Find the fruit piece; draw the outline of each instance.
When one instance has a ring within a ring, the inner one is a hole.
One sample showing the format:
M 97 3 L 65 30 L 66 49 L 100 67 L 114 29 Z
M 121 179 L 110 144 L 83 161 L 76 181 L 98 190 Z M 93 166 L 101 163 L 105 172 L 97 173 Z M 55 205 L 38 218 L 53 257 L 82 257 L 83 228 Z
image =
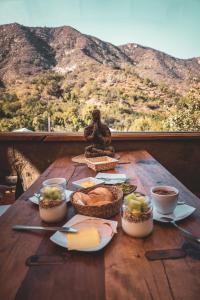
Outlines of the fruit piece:
M 140 201 L 141 203 L 145 203 L 145 198 L 143 196 L 139 196 L 138 198 L 137 196 L 137 201 Z
M 126 198 L 127 203 L 131 200 L 136 200 L 137 199 L 134 193 L 127 195 Z
M 56 187 L 45 187 L 43 191 L 43 196 L 45 199 L 52 200 L 58 200 L 56 199 L 60 200 L 62 198 L 62 194 L 60 190 Z
M 146 202 L 144 203 L 142 203 L 142 212 L 147 212 L 149 209 L 148 203 Z
M 129 199 L 128 206 L 129 210 L 131 210 L 132 212 L 133 209 L 139 211 L 141 211 L 141 203 L 138 201 L 131 199 L 130 201 Z

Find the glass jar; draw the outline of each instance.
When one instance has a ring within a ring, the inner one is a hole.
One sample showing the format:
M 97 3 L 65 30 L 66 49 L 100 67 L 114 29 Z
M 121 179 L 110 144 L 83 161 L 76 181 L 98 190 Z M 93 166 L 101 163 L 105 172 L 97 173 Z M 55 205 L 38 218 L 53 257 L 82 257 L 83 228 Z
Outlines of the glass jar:
M 131 204 L 130 202 L 132 201 L 125 201 L 125 202 L 122 207 L 122 227 L 124 231 L 124 232 L 133 237 L 142 238 L 147 236 L 152 232 L 153 228 L 153 213 L 152 206 L 148 198 L 149 197 L 143 197 L 144 201 L 140 204 L 135 201 L 135 208 L 134 206 L 134 202 L 133 200 Z M 141 199 L 141 194 L 140 197 Z M 131 206 L 132 203 L 132 208 Z
M 66 199 L 65 192 L 63 187 L 59 185 L 48 185 L 44 187 L 43 187 L 40 192 L 39 207 L 39 211 L 41 219 L 46 222 L 58 222 L 62 220 L 66 215 L 67 211 Z

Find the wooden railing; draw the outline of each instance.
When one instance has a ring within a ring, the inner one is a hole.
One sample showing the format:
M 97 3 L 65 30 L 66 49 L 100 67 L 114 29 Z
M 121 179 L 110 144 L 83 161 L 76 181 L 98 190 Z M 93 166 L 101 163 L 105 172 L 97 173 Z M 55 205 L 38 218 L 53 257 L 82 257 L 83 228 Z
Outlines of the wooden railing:
M 51 142 L 79 141 L 84 141 L 83 133 L 52 133 L 44 132 L 22 133 L 17 133 L 11 132 L 9 133 L 0 133 L 0 141 L 8 141 L 13 142 L 18 141 Z M 189 140 L 200 139 L 200 132 L 145 132 L 143 133 L 139 132 L 135 133 L 131 132 L 125 132 L 123 133 L 112 133 L 112 140 L 117 141 L 145 140 Z

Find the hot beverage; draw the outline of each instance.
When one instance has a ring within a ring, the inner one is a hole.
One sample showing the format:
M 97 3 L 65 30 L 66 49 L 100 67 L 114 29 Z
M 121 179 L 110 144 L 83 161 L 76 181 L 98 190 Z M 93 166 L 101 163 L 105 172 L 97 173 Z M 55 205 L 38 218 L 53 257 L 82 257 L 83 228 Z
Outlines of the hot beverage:
M 174 195 L 177 193 L 175 191 L 162 189 L 156 189 L 158 190 L 154 190 L 154 193 L 161 195 Z
M 151 188 L 151 195 L 152 201 L 154 206 L 157 211 L 158 212 L 162 214 L 169 214 L 173 213 L 173 212 L 176 207 L 178 199 L 178 194 L 179 194 L 178 190 L 174 187 L 170 186 L 156 186 Z

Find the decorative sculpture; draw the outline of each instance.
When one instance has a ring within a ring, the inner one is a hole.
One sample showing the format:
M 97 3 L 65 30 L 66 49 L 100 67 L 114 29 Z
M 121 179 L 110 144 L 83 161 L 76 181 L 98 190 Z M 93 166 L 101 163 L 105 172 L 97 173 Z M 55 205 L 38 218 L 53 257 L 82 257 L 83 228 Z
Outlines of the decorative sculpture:
M 92 123 L 84 129 L 84 136 L 87 142 L 92 143 L 92 144 L 86 147 L 85 150 L 85 157 L 90 158 L 88 157 L 92 157 L 107 156 L 114 157 L 115 153 L 114 149 L 112 146 L 108 146 L 111 144 L 111 134 L 110 130 L 107 125 L 103 124 L 101 121 L 101 117 L 100 110 L 94 110 L 92 113 Z

